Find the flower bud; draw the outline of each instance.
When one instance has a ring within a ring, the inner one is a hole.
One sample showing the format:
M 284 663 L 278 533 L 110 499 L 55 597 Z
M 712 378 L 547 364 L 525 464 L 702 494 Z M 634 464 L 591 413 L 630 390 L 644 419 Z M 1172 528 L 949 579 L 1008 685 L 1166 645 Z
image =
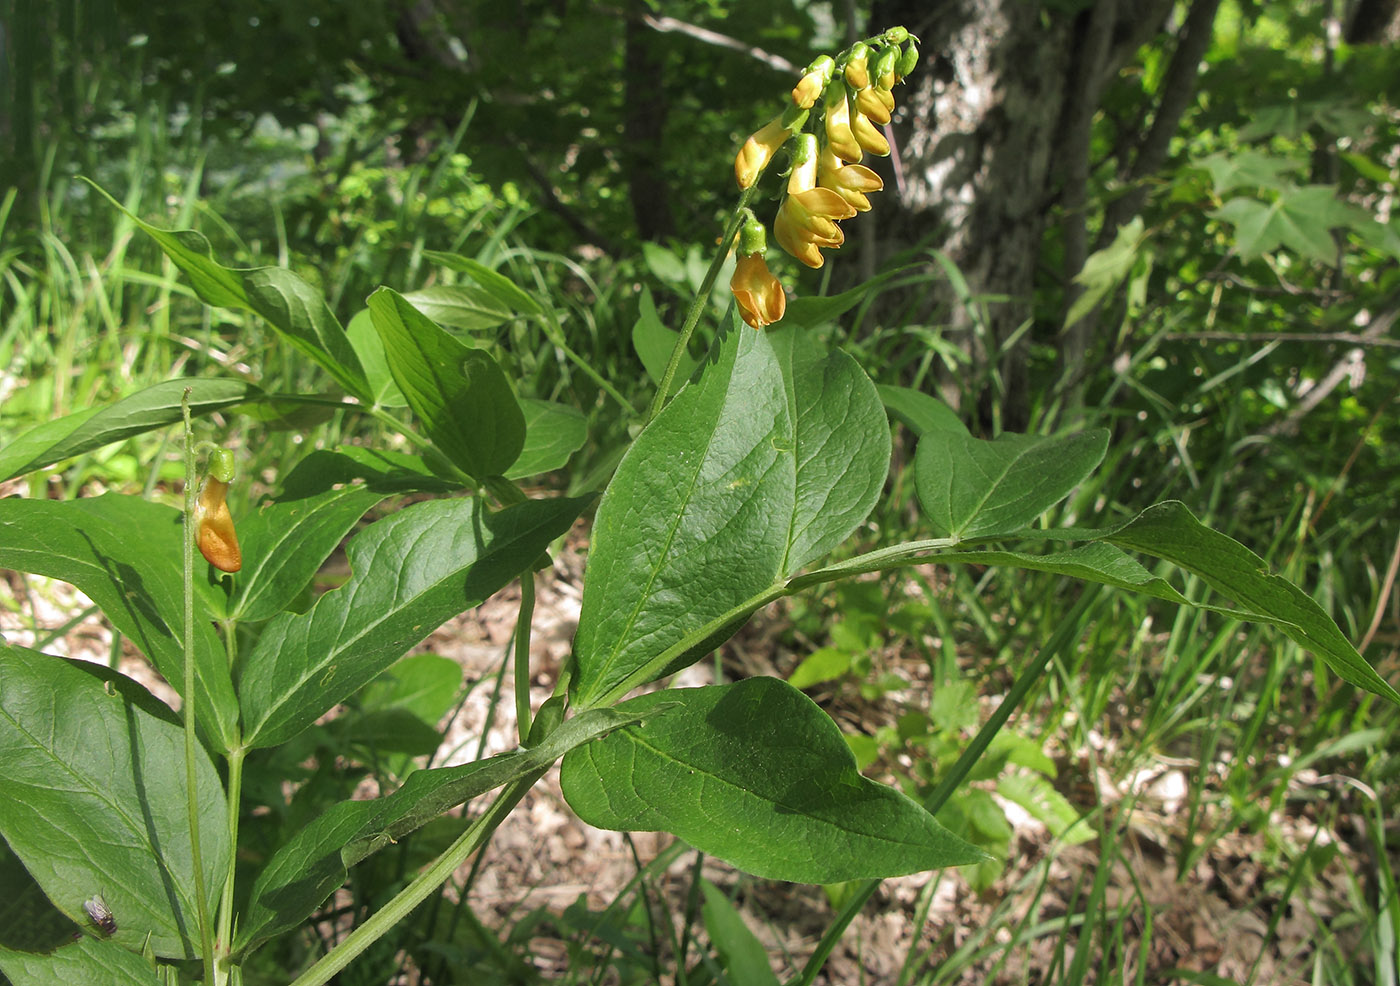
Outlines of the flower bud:
M 740 189 L 746 189 L 753 185 L 761 173 L 767 166 L 778 149 L 790 137 L 790 132 L 784 124 L 781 116 L 775 118 L 748 138 L 735 159 L 735 170 L 736 180 Z
M 787 189 L 789 195 L 795 195 L 810 189 L 816 186 L 818 156 L 817 139 L 815 135 L 805 133 L 798 136 L 792 152 L 792 164 Z
M 870 53 L 869 47 L 861 42 L 857 42 L 851 49 L 845 65 L 844 73 L 846 81 L 853 89 L 858 91 L 869 87 L 870 81 L 867 64 Z
M 881 38 L 882 41 L 889 45 L 897 45 L 902 43 L 910 37 L 909 33 L 905 27 L 901 26 L 896 26 L 890 28 L 885 31 Z
M 856 107 L 859 112 L 874 122 L 882 125 L 890 122 L 892 106 L 886 106 L 883 96 L 888 95 L 885 91 L 873 87 L 860 90 L 855 97 Z
M 219 449 L 211 456 L 208 472 L 195 505 L 196 541 L 201 553 L 209 563 L 224 572 L 238 572 L 241 568 L 241 553 L 233 523 L 226 501 L 226 493 L 229 483 L 234 477 L 234 456 L 229 450 Z
M 905 47 L 896 64 L 896 77 L 901 81 L 912 73 L 918 62 L 919 53 L 916 43 L 911 40 Z
M 878 156 L 887 156 L 890 152 L 890 147 L 886 139 L 864 114 L 858 110 L 850 116 L 850 125 L 854 136 L 860 147 L 865 151 Z
M 852 131 L 845 87 L 838 85 L 830 88 L 825 105 L 825 130 L 828 144 L 839 157 L 853 163 L 858 163 L 862 157 L 861 147 Z
M 887 92 L 892 89 L 896 82 L 896 70 L 901 53 L 897 47 L 891 46 L 882 50 L 876 61 L 874 70 L 875 78 L 875 86 L 880 90 Z
M 814 60 L 804 71 L 803 77 L 793 89 L 791 95 L 793 104 L 804 109 L 811 109 L 832 77 L 835 64 L 830 56 L 823 55 Z

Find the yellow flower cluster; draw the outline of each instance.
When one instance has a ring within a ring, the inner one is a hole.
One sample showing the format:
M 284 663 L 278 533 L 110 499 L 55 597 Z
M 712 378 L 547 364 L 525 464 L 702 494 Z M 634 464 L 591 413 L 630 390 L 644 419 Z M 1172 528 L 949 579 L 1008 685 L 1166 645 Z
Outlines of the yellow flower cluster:
M 751 188 L 789 139 L 796 137 L 785 191 L 772 229 L 780 247 L 812 269 L 823 266 L 822 248 L 838 249 L 845 240 L 838 222 L 870 209 L 869 193 L 883 189 L 883 180 L 861 162 L 865 153 L 881 156 L 890 154 L 890 145 L 878 127 L 889 123 L 895 104 L 892 88 L 909 74 L 918 60 L 917 42 L 903 27 L 893 28 L 867 41 L 857 43 L 837 57 L 821 56 L 810 64 L 791 93 L 791 106 L 748 138 L 734 160 L 736 180 L 741 189 Z M 781 319 L 786 303 L 780 282 L 769 272 L 761 251 L 740 247 L 740 259 L 731 284 L 743 319 L 756 329 Z M 750 231 L 745 239 L 751 248 L 758 240 Z M 815 132 L 804 132 L 810 118 Z

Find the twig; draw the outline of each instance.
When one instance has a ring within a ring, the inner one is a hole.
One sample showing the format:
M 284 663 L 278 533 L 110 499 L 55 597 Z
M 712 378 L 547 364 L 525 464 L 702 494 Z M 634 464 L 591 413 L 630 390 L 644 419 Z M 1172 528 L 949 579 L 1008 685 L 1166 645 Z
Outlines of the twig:
M 748 44 L 739 39 L 667 16 L 644 15 L 641 22 L 661 33 L 680 33 L 706 43 L 744 53 L 779 72 L 796 73 L 799 67 L 781 56 Z

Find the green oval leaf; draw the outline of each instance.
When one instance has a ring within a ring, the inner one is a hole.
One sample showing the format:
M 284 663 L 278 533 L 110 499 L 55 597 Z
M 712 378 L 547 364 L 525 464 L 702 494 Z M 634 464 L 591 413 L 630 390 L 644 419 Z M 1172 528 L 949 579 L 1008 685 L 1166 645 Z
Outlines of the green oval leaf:
M 644 714 L 662 702 L 679 702 L 681 707 L 566 754 L 560 778 L 567 801 L 584 821 L 604 829 L 665 831 L 758 877 L 809 883 L 826 883 L 886 877 L 982 861 L 987 855 L 953 836 L 919 805 L 900 792 L 863 777 L 838 727 L 805 695 L 778 679 L 759 677 L 725 685 L 657 692 L 622 703 L 618 711 Z
M 811 560 L 835 546 L 869 513 L 882 486 L 889 462 L 889 428 L 873 385 L 851 358 L 840 352 L 825 357 L 799 344 L 794 331 L 761 333 L 742 328 L 725 336 L 716 363 L 685 388 L 638 438 L 621 463 L 598 509 L 575 648 L 578 659 L 576 703 L 583 707 L 602 702 L 611 689 L 626 689 L 690 663 L 737 629 L 770 590 Z M 667 651 L 706 626 L 714 632 L 681 654 Z
M 1109 434 L 1103 428 L 1058 439 L 1007 433 L 990 442 L 950 430 L 939 429 L 922 434 L 915 455 L 915 481 L 920 502 L 937 535 L 963 539 L 1012 535 L 1027 527 L 1044 511 L 1061 500 L 1100 463 L 1108 446 Z

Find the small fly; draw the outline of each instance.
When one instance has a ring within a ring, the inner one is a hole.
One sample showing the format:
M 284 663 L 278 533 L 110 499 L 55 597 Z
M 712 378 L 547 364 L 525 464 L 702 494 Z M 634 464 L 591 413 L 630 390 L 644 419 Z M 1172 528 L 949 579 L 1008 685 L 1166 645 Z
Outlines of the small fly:
M 111 936 L 117 932 L 117 923 L 110 909 L 101 895 L 95 895 L 83 902 L 83 908 L 91 922 L 106 936 Z

